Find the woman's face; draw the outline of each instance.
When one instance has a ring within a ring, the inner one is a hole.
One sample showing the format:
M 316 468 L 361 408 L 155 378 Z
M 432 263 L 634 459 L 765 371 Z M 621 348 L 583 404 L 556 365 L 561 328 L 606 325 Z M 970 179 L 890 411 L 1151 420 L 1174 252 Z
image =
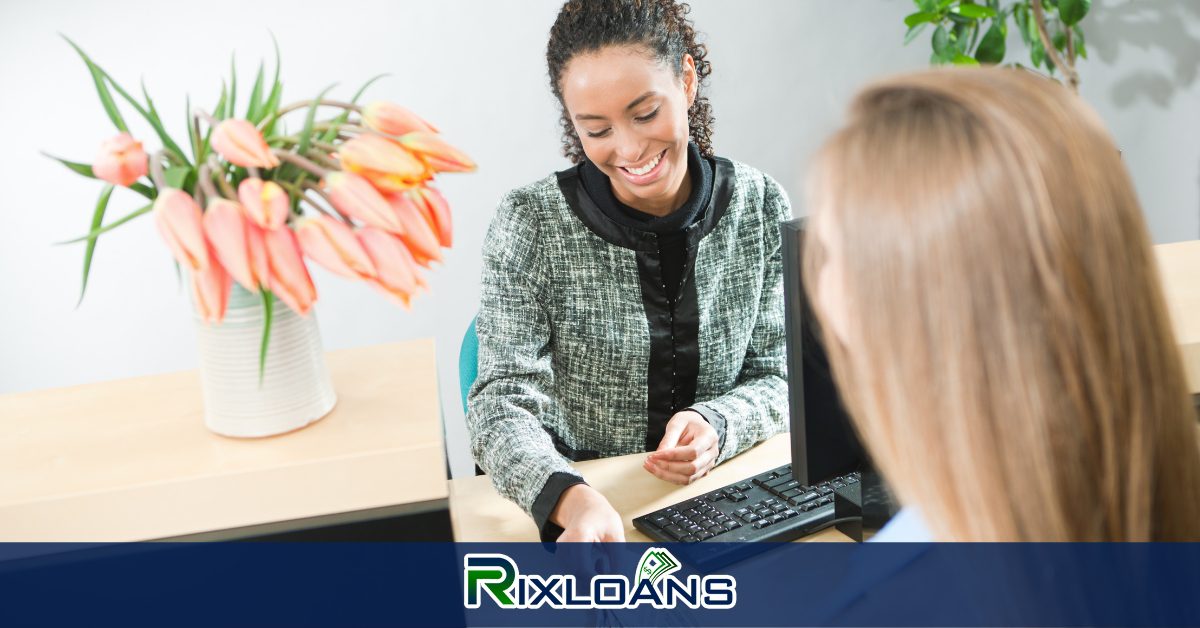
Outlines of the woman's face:
M 656 213 L 671 212 L 686 198 L 689 190 L 681 192 L 687 172 L 687 150 L 689 138 L 688 111 L 695 97 L 696 87 L 695 63 L 690 55 L 684 55 L 682 75 L 677 77 L 670 67 L 654 59 L 641 49 L 628 46 L 611 46 L 592 53 L 577 56 L 568 63 L 561 78 L 563 101 L 587 156 L 611 180 L 615 196 L 629 206 Z
M 828 210 L 818 212 L 813 221 L 815 232 L 819 244 L 823 250 L 823 259 L 818 273 L 816 301 L 816 307 L 824 328 L 829 329 L 842 345 L 849 346 L 847 328 L 847 301 L 844 286 L 844 261 L 840 235 L 834 213 Z

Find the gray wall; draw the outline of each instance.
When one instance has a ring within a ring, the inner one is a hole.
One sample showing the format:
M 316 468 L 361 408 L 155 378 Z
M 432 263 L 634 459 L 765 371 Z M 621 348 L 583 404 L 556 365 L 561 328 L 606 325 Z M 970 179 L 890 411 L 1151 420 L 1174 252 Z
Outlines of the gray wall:
M 148 220 L 139 220 L 100 239 L 87 299 L 76 309 L 82 248 L 50 245 L 85 232 L 99 187 L 37 154 L 40 150 L 89 162 L 99 142 L 112 133 L 82 64 L 56 32 L 71 36 L 130 90 L 143 76 L 170 128 L 182 140 L 185 92 L 211 107 L 236 49 L 244 99 L 258 59 L 272 56 L 268 30 L 276 34 L 284 55 L 285 101 L 308 97 L 335 80 L 343 97 L 375 73 L 391 72 L 369 95 L 405 103 L 436 123 L 481 165 L 478 173 L 445 177 L 442 187 L 455 208 L 456 244 L 430 278 L 433 292 L 418 299 L 411 313 L 392 306 L 366 287 L 314 270 L 320 296 L 317 310 L 326 346 L 335 349 L 420 337 L 435 337 L 452 464 L 456 475 L 471 471 L 458 393 L 457 354 L 460 338 L 476 307 L 482 239 L 496 202 L 505 191 L 567 165 L 558 153 L 557 111 L 545 84 L 544 43 L 559 1 L 319 2 L 59 2 L 5 2 L 0 8 L 0 119 L 5 121 L 0 165 L 5 201 L 0 207 L 0 394 L 196 367 L 195 337 L 186 290 L 180 290 L 169 256 Z M 714 69 L 711 92 L 718 121 L 715 143 L 720 154 L 751 163 L 779 179 L 795 199 L 803 163 L 838 121 L 855 86 L 879 74 L 923 67 L 929 58 L 925 41 L 901 47 L 906 1 L 695 0 L 693 18 L 708 37 Z M 1084 23 L 1092 56 L 1082 67 L 1083 95 L 1109 123 L 1135 179 L 1156 242 L 1200 238 L 1200 3 L 1160 0 L 1100 1 Z M 137 197 L 118 191 L 109 209 L 113 217 L 139 206 Z M 147 128 L 135 124 L 134 133 L 157 145 Z

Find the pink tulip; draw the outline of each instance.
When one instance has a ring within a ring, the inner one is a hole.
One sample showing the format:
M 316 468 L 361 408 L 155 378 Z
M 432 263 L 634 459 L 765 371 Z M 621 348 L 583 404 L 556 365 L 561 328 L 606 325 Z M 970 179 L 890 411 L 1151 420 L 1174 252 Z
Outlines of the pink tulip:
M 148 159 L 141 143 L 135 140 L 130 134 L 123 132 L 103 142 L 92 166 L 93 173 L 97 178 L 119 186 L 129 186 L 147 173 Z
M 217 260 L 215 251 L 210 251 L 212 260 L 205 268 L 194 271 L 191 278 L 194 301 L 195 305 L 202 320 L 210 324 L 221 322 L 226 311 L 232 282 L 229 275 Z
M 400 144 L 419 155 L 436 171 L 449 172 L 468 172 L 476 169 L 476 164 L 466 155 L 443 140 L 436 134 L 418 131 L 409 133 L 399 138 Z
M 325 215 L 319 215 L 314 218 L 302 218 L 295 227 L 296 237 L 304 254 L 308 257 L 332 272 L 351 279 L 368 279 L 377 275 L 374 264 L 352 229 L 344 223 Z
M 261 228 L 271 230 L 278 229 L 284 224 L 290 210 L 290 198 L 281 186 L 274 182 L 251 177 L 243 180 L 238 186 L 237 195 L 240 202 L 248 217 L 256 223 Z
M 377 276 L 371 283 L 376 288 L 407 309 L 410 305 L 411 297 L 425 283 L 419 277 L 416 263 L 405 244 L 394 235 L 373 227 L 364 227 L 358 231 L 358 236 L 375 265 Z
M 205 234 L 218 259 L 232 277 L 249 291 L 256 292 L 269 283 L 269 268 L 261 229 L 247 218 L 241 206 L 236 202 L 225 199 L 212 200 L 203 218 Z
M 354 137 L 340 146 L 338 152 L 338 157 L 344 170 L 358 174 L 370 181 L 379 190 L 387 192 L 402 191 L 428 178 L 430 174 L 424 162 L 393 140 L 374 134 L 369 133 Z
M 375 101 L 368 104 L 362 111 L 363 121 L 368 128 L 390 135 L 399 136 L 415 131 L 423 131 L 436 133 L 437 129 L 408 109 L 396 104 L 384 101 Z
M 205 240 L 200 207 L 195 202 L 186 192 L 173 188 L 167 188 L 160 191 L 154 203 L 153 212 L 157 228 L 177 261 L 182 265 L 194 271 L 204 270 L 209 264 L 209 251 Z
M 276 296 L 298 314 L 306 315 L 317 297 L 316 291 L 302 258 L 300 248 L 291 229 L 283 228 L 263 232 L 270 272 L 270 288 Z
M 322 185 L 327 192 L 334 207 L 344 214 L 369 225 L 395 233 L 403 233 L 403 228 L 387 201 L 371 183 L 362 177 L 351 172 L 331 171 L 325 175 Z
M 452 246 L 452 224 L 450 208 L 444 196 L 435 188 L 425 185 L 411 191 L 418 206 L 427 215 L 437 234 L 440 245 L 447 248 Z
M 241 167 L 274 168 L 280 164 L 279 159 L 273 154 L 257 128 L 248 121 L 240 119 L 227 119 L 219 123 L 212 132 L 211 147 L 229 162 Z
M 433 226 L 427 219 L 425 214 L 413 200 L 414 192 L 385 195 L 404 228 L 404 232 L 399 237 L 408 247 L 416 262 L 423 266 L 428 266 L 429 261 L 440 261 L 441 257 L 438 239 Z

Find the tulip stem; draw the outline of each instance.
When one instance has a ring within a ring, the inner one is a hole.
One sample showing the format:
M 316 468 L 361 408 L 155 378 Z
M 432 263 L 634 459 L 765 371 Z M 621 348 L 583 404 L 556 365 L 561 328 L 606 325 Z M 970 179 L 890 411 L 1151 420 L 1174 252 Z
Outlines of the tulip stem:
M 158 190 L 161 191 L 166 188 L 163 171 L 162 160 L 164 156 L 165 150 L 161 150 L 154 153 L 149 160 L 149 169 L 151 178 Z
M 320 165 L 324 166 L 331 169 L 340 169 L 340 165 L 332 159 L 317 151 L 310 150 L 307 154 L 307 157 Z
M 227 179 L 224 169 L 215 155 L 210 154 L 208 164 L 217 181 L 223 196 L 228 199 L 233 200 L 237 198 L 236 192 Z
M 282 160 L 293 164 L 319 177 L 323 177 L 327 170 L 309 160 L 295 153 L 275 148 L 272 152 Z
M 197 179 L 197 192 L 202 191 L 208 199 L 220 198 L 220 194 L 217 191 L 212 182 L 212 170 L 207 163 L 200 166 Z
M 271 116 L 264 119 L 259 125 L 260 130 L 265 128 L 284 115 L 293 111 L 310 107 L 314 101 L 310 99 L 293 103 L 280 108 Z M 358 105 L 341 101 L 323 99 L 318 101 L 318 105 L 336 107 L 361 113 L 361 109 Z
M 258 168 L 253 166 L 247 167 L 247 171 L 250 177 L 254 178 L 261 179 L 261 174 Z
M 310 190 L 314 192 L 329 204 L 345 224 L 353 228 L 355 226 L 351 219 L 339 210 L 338 210 L 329 197 L 320 187 L 307 182 L 302 185 L 304 190 Z M 306 196 L 302 196 L 309 204 L 328 216 L 330 214 Z

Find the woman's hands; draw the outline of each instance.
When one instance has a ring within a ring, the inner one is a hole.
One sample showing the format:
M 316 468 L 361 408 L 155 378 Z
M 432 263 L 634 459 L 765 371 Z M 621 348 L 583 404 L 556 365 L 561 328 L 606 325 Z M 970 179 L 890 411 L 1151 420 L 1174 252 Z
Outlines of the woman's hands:
M 667 424 L 664 436 L 657 450 L 649 455 L 644 463 L 644 468 L 661 479 L 678 484 L 686 485 L 707 474 L 714 467 L 719 451 L 719 438 L 715 428 L 698 413 L 690 410 L 684 410 L 674 415 Z
M 557 542 L 591 542 L 624 541 L 624 526 L 620 516 L 602 494 L 587 484 L 577 484 L 567 488 L 561 495 L 558 503 L 550 516 L 550 520 L 565 529 L 559 538 Z

